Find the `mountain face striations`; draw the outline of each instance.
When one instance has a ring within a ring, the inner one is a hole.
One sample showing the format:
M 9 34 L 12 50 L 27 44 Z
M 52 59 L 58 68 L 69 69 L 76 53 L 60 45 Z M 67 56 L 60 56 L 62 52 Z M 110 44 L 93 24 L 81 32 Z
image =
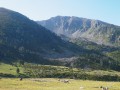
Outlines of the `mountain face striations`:
M 65 36 L 72 39 L 76 39 L 83 38 L 96 43 L 101 44 L 112 46 L 120 46 L 120 26 L 118 26 L 111 24 L 106 23 L 98 20 L 94 20 L 83 18 L 76 17 L 72 16 L 73 17 L 65 16 L 56 16 L 58 17 L 53 17 L 47 20 L 41 21 L 37 21 L 37 23 L 38 23 L 50 30 L 61 36 Z

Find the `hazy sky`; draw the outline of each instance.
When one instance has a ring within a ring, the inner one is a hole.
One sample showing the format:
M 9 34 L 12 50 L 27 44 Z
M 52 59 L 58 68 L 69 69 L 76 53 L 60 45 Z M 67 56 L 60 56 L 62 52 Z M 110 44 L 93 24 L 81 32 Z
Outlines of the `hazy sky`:
M 36 20 L 44 20 L 49 18 L 52 17 L 59 15 L 66 16 L 75 16 L 87 18 L 93 19 L 97 19 L 114 24 L 119 25 L 120 27 L 120 0 L 0 0 L 0 7 L 2 7 L 14 10 L 15 11 L 17 11 L 25 15 L 31 19 Z

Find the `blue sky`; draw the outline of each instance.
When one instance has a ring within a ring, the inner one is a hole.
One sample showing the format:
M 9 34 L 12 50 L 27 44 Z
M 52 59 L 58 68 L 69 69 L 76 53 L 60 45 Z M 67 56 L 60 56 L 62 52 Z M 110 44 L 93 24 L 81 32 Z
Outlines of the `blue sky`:
M 66 16 L 74 16 L 87 18 L 94 19 L 102 20 L 103 21 L 118 25 L 120 26 L 120 0 L 0 0 L 0 7 L 2 7 L 14 10 L 15 11 L 17 11 L 25 15 L 31 19 L 36 20 L 44 20 L 49 18 L 52 17 L 59 15 Z

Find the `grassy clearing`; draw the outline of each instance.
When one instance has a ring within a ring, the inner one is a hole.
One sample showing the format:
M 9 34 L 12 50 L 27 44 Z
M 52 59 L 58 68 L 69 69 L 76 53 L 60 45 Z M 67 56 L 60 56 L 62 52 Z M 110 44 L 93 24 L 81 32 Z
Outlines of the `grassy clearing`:
M 10 64 L 0 63 L 0 73 L 6 74 L 10 74 L 14 75 L 18 74 L 16 72 L 17 67 L 11 65 Z M 22 67 L 18 67 L 20 69 L 20 73 L 23 73 L 23 68 Z
M 69 79 L 70 82 L 69 83 L 65 83 L 60 81 L 57 80 L 59 79 L 51 78 L 41 78 L 31 79 L 33 78 L 29 79 L 23 79 L 23 81 L 20 81 L 17 77 L 16 79 L 8 78 L 4 78 L 0 80 L 0 90 L 102 90 L 102 89 L 98 87 L 102 86 L 106 86 L 109 87 L 109 90 L 120 90 L 120 82 L 106 82 L 96 81 L 92 81 L 84 80 L 86 81 L 81 80 L 77 80 Z M 63 78 L 62 80 L 64 80 Z
M 4 78 L 0 79 L 0 90 L 102 90 L 102 89 L 98 87 L 102 86 L 109 87 L 109 90 L 120 90 L 120 82 L 106 82 L 98 81 L 82 80 L 66 79 L 61 79 L 61 81 L 58 81 L 58 78 L 28 78 L 24 79 L 21 81 L 20 82 L 19 78 Z M 47 71 L 52 71 L 52 70 L 56 72 L 57 69 L 57 72 L 71 72 L 71 69 L 67 67 L 59 66 L 52 66 L 46 65 L 44 66 L 40 65 L 40 68 L 37 68 L 36 65 L 35 66 L 27 69 L 34 70 L 36 67 L 35 71 L 36 70 L 39 69 L 44 71 L 46 70 Z M 0 73 L 8 74 L 17 75 L 16 71 L 17 67 L 13 66 L 8 64 L 0 63 Z M 86 73 L 93 75 L 116 75 L 120 76 L 120 72 L 112 71 L 105 71 L 99 70 L 96 70 L 92 71 L 86 71 Z M 19 67 L 20 71 L 20 73 L 23 73 L 24 75 L 24 69 L 23 67 Z M 61 82 L 64 80 L 68 80 L 71 82 L 67 83 Z M 75 68 L 72 70 L 75 72 L 79 72 L 79 70 Z
M 37 78 L 70 78 L 87 80 L 91 80 L 108 81 L 120 81 L 120 72 L 111 70 L 103 71 L 105 70 L 86 70 L 75 68 L 71 68 L 63 66 L 59 66 L 45 65 L 36 64 L 26 63 L 24 65 L 16 64 L 12 65 L 3 63 L 0 63 L 0 77 L 27 77 L 34 78 L 32 77 Z M 16 71 L 18 67 L 20 71 L 20 73 L 17 73 Z

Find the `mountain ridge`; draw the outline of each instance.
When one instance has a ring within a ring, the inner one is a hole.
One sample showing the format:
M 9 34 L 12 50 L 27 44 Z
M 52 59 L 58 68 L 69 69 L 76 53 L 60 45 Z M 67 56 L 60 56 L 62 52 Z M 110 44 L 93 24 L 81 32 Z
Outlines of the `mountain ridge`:
M 116 66 L 116 62 L 120 62 L 118 61 L 120 60 L 115 61 L 113 57 L 114 55 L 111 57 L 109 57 L 110 54 L 111 56 L 111 53 L 108 53 L 108 56 L 103 52 L 113 51 L 117 49 L 116 48 L 111 49 L 111 47 L 101 46 L 97 46 L 96 44 L 85 42 L 80 42 L 77 44 L 70 42 L 72 41 L 65 40 L 62 38 L 61 38 L 54 33 L 42 26 L 31 20 L 25 16 L 17 12 L 11 11 L 13 10 L 3 9 L 4 8 L 0 9 L 0 62 L 5 62 L 10 63 L 22 61 L 32 63 L 42 64 L 44 65 L 46 64 L 62 65 L 70 67 L 76 67 L 86 69 L 86 68 L 99 69 L 108 69 L 119 70 L 119 63 Z M 120 54 L 118 53 L 120 52 L 113 52 L 113 54 L 116 53 Z M 74 24 L 77 25 L 77 23 Z
M 41 21 L 37 21 L 37 23 L 45 27 L 55 33 L 59 35 L 62 34 L 68 37 L 73 38 L 82 38 L 80 37 L 88 39 L 90 41 L 97 42 L 95 43 L 102 44 L 116 46 L 120 46 L 120 42 L 119 38 L 120 32 L 120 26 L 115 25 L 111 24 L 98 20 L 89 19 L 85 18 L 81 18 L 73 16 L 72 17 L 68 16 L 55 16 L 57 17 L 53 17 L 47 20 Z
M 17 12 L 15 12 L 11 10 L 3 8 L 0 8 L 0 42 L 1 50 L 3 51 L 0 51 L 1 59 L 15 60 L 22 59 L 29 61 L 39 61 L 43 57 L 47 57 L 53 56 L 50 58 L 55 57 L 70 57 L 76 55 L 76 51 L 79 52 L 80 48 L 79 50 L 77 49 L 76 49 L 75 53 L 70 47 L 72 47 L 75 49 L 72 45 L 73 44 L 67 43 L 69 42 L 64 41 L 58 36 L 48 30 L 44 27 L 38 24 L 32 20 L 31 20 L 25 16 Z M 9 49 L 6 49 L 7 48 Z M 68 52 L 70 53 L 67 53 Z

